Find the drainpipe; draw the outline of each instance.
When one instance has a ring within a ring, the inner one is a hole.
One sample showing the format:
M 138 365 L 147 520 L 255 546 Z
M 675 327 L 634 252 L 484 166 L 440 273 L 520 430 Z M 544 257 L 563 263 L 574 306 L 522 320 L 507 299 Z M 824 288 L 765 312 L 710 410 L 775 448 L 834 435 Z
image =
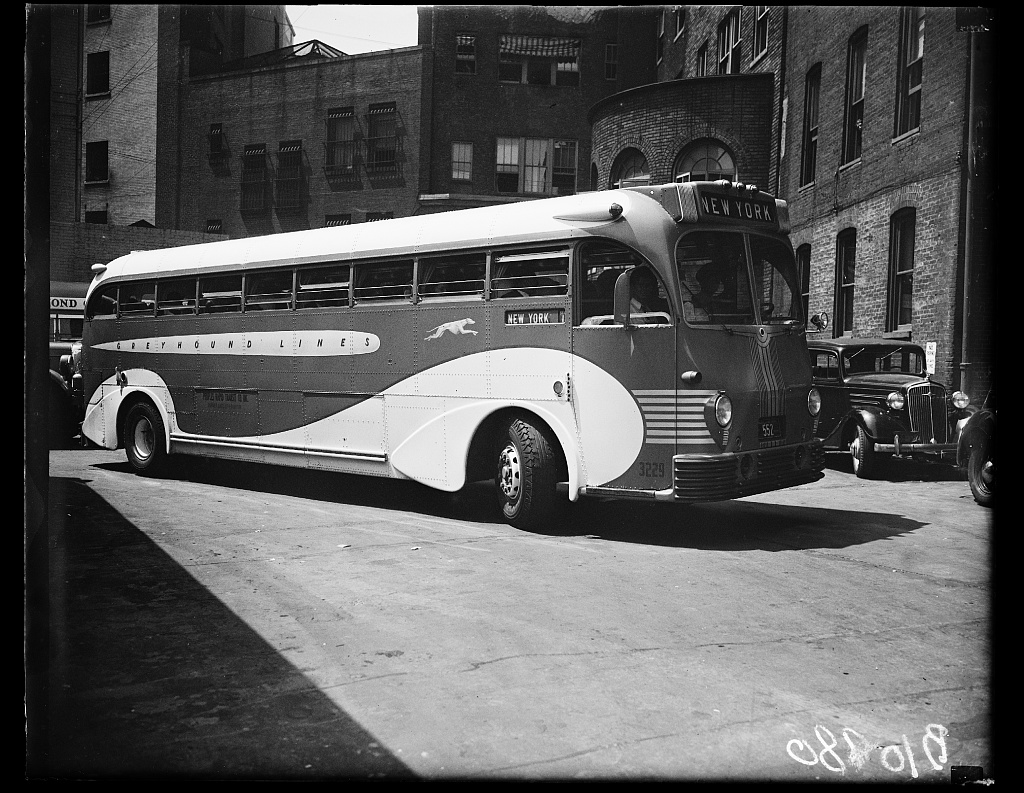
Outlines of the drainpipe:
M 782 9 L 782 35 L 780 59 L 779 96 L 778 106 L 779 110 L 779 138 L 777 142 L 776 165 L 776 179 L 774 197 L 780 197 L 782 164 L 781 159 L 784 145 L 783 134 L 787 126 L 783 117 L 785 105 L 786 72 L 787 60 L 788 18 L 788 6 L 784 5 Z
M 971 378 L 969 345 L 970 337 L 970 304 L 971 286 L 973 278 L 974 198 L 976 130 L 976 125 L 977 65 L 975 59 L 976 33 L 971 31 L 968 38 L 969 47 L 967 91 L 967 117 L 968 130 L 965 162 L 966 166 L 966 189 L 964 213 L 964 256 L 961 341 L 960 340 L 959 389 L 970 395 Z

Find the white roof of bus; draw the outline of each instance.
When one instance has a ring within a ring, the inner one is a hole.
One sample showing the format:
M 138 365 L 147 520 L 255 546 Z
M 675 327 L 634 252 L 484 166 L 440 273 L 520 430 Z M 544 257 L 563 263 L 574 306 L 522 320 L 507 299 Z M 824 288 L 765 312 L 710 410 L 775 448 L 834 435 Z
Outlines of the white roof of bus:
M 622 207 L 624 217 L 643 205 L 664 212 L 656 201 L 632 191 L 608 190 L 563 197 L 524 201 L 498 206 L 459 210 L 344 226 L 306 230 L 130 253 L 112 261 L 94 283 L 124 276 L 162 275 L 237 268 L 241 266 L 286 265 L 423 253 L 454 248 L 471 248 L 513 242 L 531 242 L 586 235 L 614 221 L 609 209 L 613 203 Z M 563 218 L 575 214 L 577 219 Z

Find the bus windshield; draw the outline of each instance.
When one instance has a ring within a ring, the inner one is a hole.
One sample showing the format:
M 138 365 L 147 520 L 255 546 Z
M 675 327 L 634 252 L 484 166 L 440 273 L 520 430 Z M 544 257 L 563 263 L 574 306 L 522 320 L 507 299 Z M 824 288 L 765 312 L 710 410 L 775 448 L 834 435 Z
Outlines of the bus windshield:
M 748 265 L 743 233 L 727 231 L 698 231 L 683 236 L 676 246 L 676 261 L 681 287 L 685 321 L 695 325 L 728 324 L 779 324 L 801 321 L 794 256 L 782 241 L 750 234 L 751 269 Z

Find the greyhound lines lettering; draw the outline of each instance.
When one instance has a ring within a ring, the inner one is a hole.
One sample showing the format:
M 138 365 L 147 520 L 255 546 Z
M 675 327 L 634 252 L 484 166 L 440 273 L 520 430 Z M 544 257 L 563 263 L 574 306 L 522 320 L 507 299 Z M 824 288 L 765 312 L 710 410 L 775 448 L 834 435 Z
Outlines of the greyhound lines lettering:
M 190 454 L 413 480 L 451 492 L 474 480 L 493 480 L 496 505 L 506 520 L 522 529 L 543 526 L 563 482 L 570 500 L 592 496 L 684 502 L 730 499 L 820 479 L 824 458 L 810 428 L 818 405 L 810 374 L 785 203 L 743 185 L 698 182 L 618 190 L 129 254 L 93 268 L 79 361 L 86 403 L 83 433 L 105 448 L 124 448 L 134 470 L 155 475 L 171 454 Z M 707 208 L 737 203 L 761 206 L 760 213 L 716 213 Z

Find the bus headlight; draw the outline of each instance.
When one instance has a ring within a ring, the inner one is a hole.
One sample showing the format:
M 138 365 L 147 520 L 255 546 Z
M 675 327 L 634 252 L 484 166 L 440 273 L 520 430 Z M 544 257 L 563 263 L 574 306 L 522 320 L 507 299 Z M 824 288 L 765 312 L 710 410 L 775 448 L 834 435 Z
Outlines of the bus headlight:
M 904 396 L 899 392 L 892 392 L 886 397 L 887 404 L 890 409 L 897 410 L 903 409 L 905 402 Z
M 955 391 L 951 398 L 953 406 L 961 410 L 967 407 L 969 403 L 969 398 L 967 394 L 961 391 Z
M 821 405 L 821 401 L 820 394 L 817 389 L 812 387 L 807 394 L 807 408 L 809 413 L 812 417 L 817 416 L 820 411 Z
M 731 422 L 732 414 L 732 406 L 731 399 L 723 393 L 718 395 L 715 402 L 715 416 L 717 421 L 720 426 L 725 427 Z

